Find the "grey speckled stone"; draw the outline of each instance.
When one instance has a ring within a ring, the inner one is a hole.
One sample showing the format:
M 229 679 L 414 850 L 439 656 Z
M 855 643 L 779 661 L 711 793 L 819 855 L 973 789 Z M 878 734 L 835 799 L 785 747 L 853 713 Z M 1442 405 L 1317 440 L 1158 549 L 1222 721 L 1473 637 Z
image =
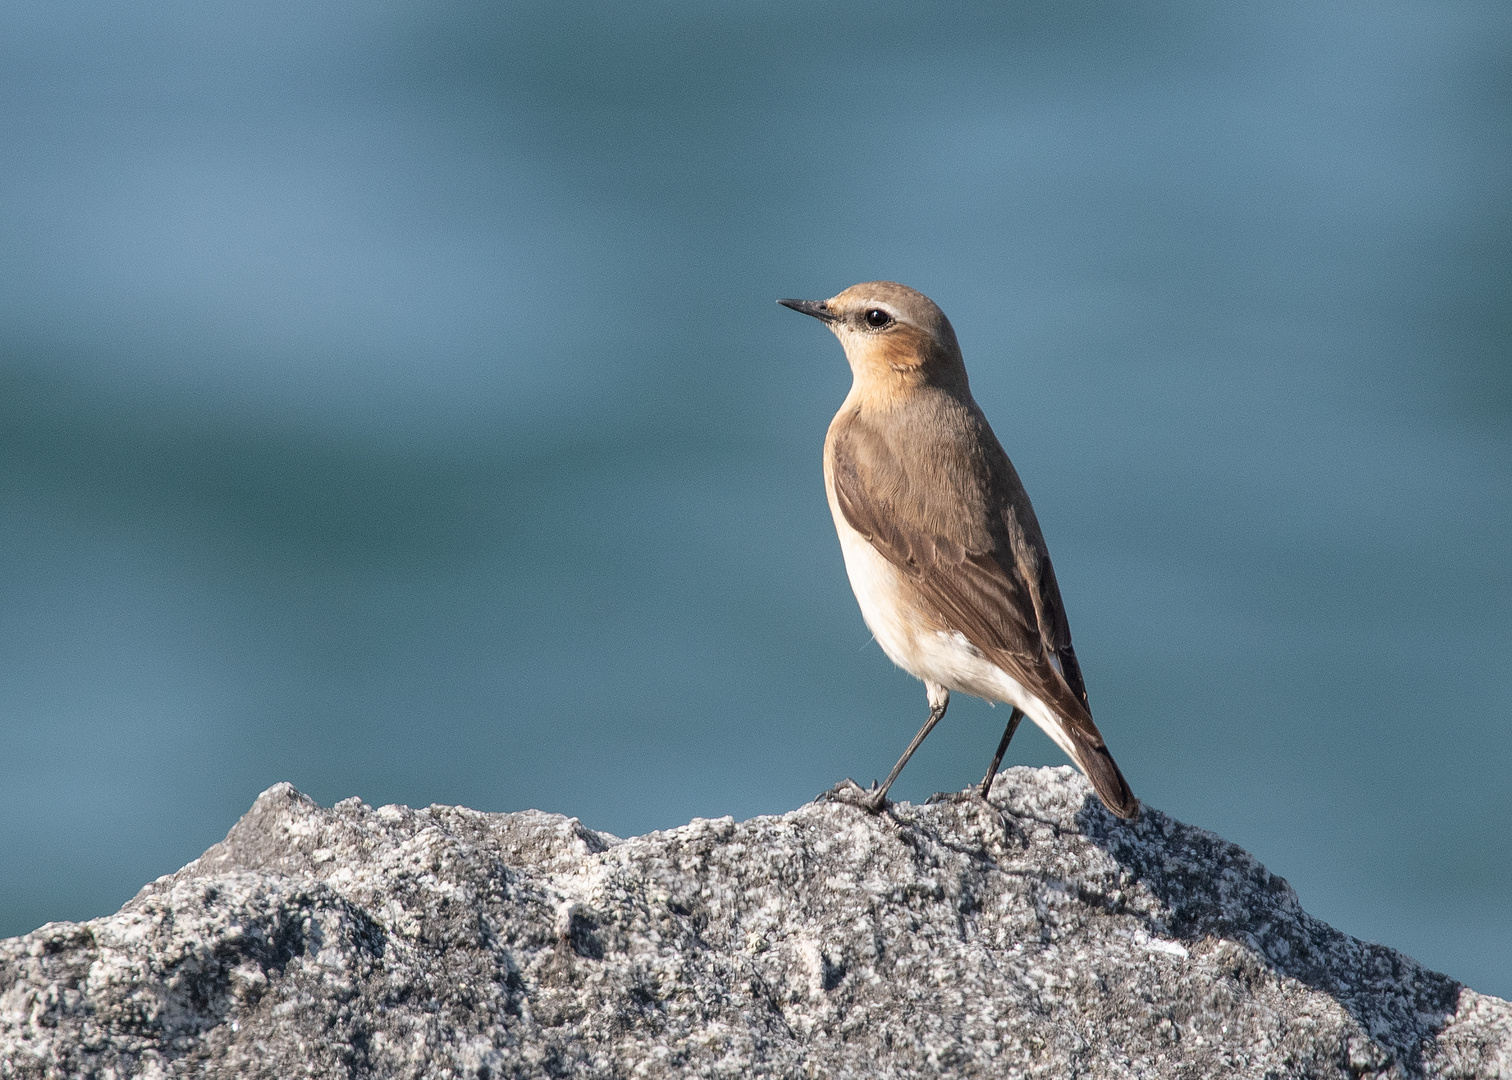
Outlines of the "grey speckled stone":
M 269 789 L 222 842 L 182 870 L 149 885 L 117 914 L 82 924 L 57 923 L 0 944 L 0 1077 L 20 1077 L 1009 1076 L 1206 1077 L 1512 1076 L 1512 1004 L 1473 992 L 1389 949 L 1350 939 L 1303 913 L 1290 886 L 1224 840 L 1150 810 L 1132 827 L 1107 816 L 1072 769 L 1013 769 L 998 777 L 991 806 L 974 798 L 910 807 L 878 819 L 846 805 L 811 804 L 779 817 L 705 821 L 624 841 L 547 813 L 486 814 L 450 807 L 373 809 L 353 799 L 324 810 L 286 784 Z

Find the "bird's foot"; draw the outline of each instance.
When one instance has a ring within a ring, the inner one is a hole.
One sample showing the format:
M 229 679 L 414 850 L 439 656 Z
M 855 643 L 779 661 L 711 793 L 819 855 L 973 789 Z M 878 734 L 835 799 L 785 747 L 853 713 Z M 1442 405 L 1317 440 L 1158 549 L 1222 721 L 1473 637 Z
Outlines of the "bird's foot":
M 961 791 L 935 793 L 926 800 L 926 805 L 951 805 L 966 808 L 973 808 L 978 814 L 987 813 L 988 820 L 998 822 L 1002 829 L 1001 841 L 1005 843 L 1012 842 L 1016 838 L 1021 845 L 1028 846 L 1021 829 L 1015 822 L 1015 812 L 1006 805 L 1000 805 L 992 800 L 989 793 L 985 793 L 979 783 Z
M 889 805 L 884 793 L 874 780 L 871 789 L 864 789 L 849 777 L 818 796 L 815 801 L 838 803 L 854 806 L 873 814 L 878 814 L 884 811 Z
M 964 790 L 952 792 L 937 792 L 925 799 L 926 805 L 979 803 L 988 801 L 982 793 L 979 786 L 974 785 L 970 788 Z

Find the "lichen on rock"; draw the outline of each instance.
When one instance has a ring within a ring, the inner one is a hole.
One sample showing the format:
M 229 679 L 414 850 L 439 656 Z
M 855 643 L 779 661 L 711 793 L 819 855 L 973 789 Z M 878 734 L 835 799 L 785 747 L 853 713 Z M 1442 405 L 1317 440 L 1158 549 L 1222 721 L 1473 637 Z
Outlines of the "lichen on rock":
M 1392 950 L 1347 937 L 1304 913 L 1290 887 L 1233 844 L 1150 810 L 1133 826 L 1108 816 L 1074 770 L 1014 768 L 998 776 L 990 803 L 965 795 L 875 816 L 842 804 L 813 803 L 778 817 L 706 820 L 624 841 L 541 811 L 491 815 L 454 807 L 373 809 L 352 798 L 325 810 L 285 783 L 268 789 L 222 842 L 178 872 L 150 884 L 117 914 L 82 924 L 56 923 L 0 944 L 0 1077 L 626 1077 L 697 1076 L 1512 1077 L 1512 1004 L 1474 992 Z

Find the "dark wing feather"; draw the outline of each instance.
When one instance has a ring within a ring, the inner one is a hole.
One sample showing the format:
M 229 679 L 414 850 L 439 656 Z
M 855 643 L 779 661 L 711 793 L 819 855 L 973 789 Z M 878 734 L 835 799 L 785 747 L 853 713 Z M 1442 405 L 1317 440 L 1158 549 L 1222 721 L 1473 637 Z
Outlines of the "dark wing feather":
M 1092 717 L 1050 559 L 1028 498 L 1012 466 L 975 404 L 940 395 L 917 395 L 915 402 L 891 413 L 886 424 L 871 424 L 860 410 L 838 419 L 831 438 L 832 474 L 838 504 L 847 522 L 915 583 L 949 630 L 961 632 L 974 646 L 1053 709 L 1079 752 L 1077 762 L 1111 810 L 1127 818 L 1137 813 L 1138 803 L 1108 752 Z

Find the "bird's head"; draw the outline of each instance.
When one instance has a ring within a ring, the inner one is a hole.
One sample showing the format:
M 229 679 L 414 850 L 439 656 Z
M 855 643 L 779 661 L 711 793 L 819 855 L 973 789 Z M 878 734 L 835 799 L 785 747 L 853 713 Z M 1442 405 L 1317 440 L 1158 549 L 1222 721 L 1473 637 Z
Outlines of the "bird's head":
M 895 282 L 875 281 L 852 286 L 828 300 L 816 301 L 785 299 L 778 303 L 821 320 L 838 336 L 859 386 L 898 390 L 929 384 L 953 389 L 966 387 L 966 372 L 954 330 L 941 309 L 925 295 Z

